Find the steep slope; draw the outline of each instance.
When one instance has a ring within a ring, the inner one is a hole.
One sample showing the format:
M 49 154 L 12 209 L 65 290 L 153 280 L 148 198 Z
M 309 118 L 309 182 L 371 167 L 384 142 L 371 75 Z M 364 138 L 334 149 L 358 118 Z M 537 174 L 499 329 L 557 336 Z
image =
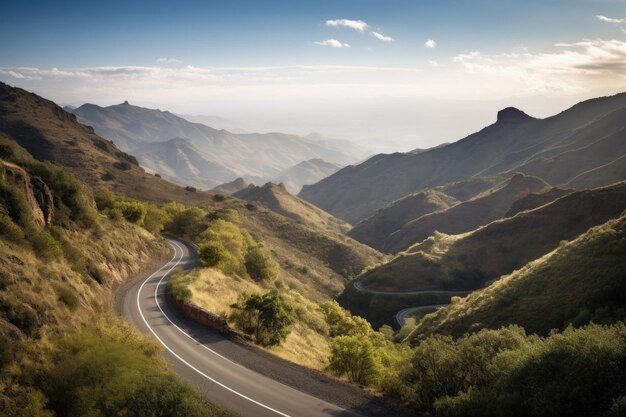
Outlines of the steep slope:
M 512 217 L 499 220 L 466 234 L 453 236 L 437 233 L 386 263 L 364 273 L 357 280 L 359 286 L 369 291 L 392 292 L 407 292 L 429 290 L 473 290 L 481 287 L 493 279 L 511 272 L 557 248 L 561 241 L 574 239 L 592 227 L 599 225 L 619 216 L 626 208 L 626 181 L 611 186 L 575 192 L 562 197 L 551 203 L 529 211 L 523 211 Z M 390 322 L 398 310 L 416 305 L 442 304 L 441 298 L 430 295 L 398 296 L 377 295 L 361 291 L 351 284 L 341 296 L 342 302 L 355 314 L 361 315 L 379 324 Z
M 503 217 L 511 217 L 520 212 L 533 209 L 552 202 L 570 193 L 574 192 L 574 190 L 554 187 L 548 191 L 541 193 L 531 193 L 513 202 L 510 208 Z
M 626 269 L 626 213 L 618 218 L 593 228 L 571 242 L 561 244 L 554 251 L 507 276 L 502 277 L 484 289 L 475 292 L 427 317 L 421 321 L 411 338 L 416 338 L 425 334 L 440 333 L 459 335 L 478 328 L 497 328 L 511 324 L 521 325 L 529 332 L 547 335 L 551 329 L 562 329 L 569 323 L 579 326 L 592 321 L 596 323 L 612 322 L 626 318 L 626 281 L 623 276 Z
M 235 198 L 219 196 L 206 192 L 189 190 L 147 173 L 133 162 L 134 158 L 120 151 L 115 145 L 93 133 L 92 129 L 77 122 L 71 114 L 65 112 L 54 103 L 20 89 L 0 83 L 0 133 L 19 144 L 42 160 L 48 160 L 64 167 L 75 177 L 89 186 L 85 188 L 90 195 L 93 190 L 108 189 L 127 196 L 159 205 L 175 201 L 198 206 L 210 211 L 221 210 L 236 210 L 240 215 L 243 228 L 262 239 L 275 252 L 285 278 L 294 287 L 317 298 L 333 296 L 340 292 L 348 280 L 367 266 L 378 263 L 384 259 L 380 253 L 347 237 L 305 225 L 271 211 Z
M 140 156 L 141 146 L 146 143 L 161 142 L 175 138 L 187 138 L 198 148 L 207 154 L 213 156 L 211 160 L 237 173 L 234 177 L 220 180 L 232 180 L 237 176 L 258 177 L 269 179 L 280 175 L 282 171 L 303 161 L 318 158 L 335 163 L 344 165 L 358 160 L 361 151 L 349 143 L 339 142 L 319 141 L 281 133 L 266 133 L 235 134 L 224 130 L 219 130 L 197 123 L 190 122 L 169 112 L 133 106 L 126 102 L 119 105 L 102 107 L 87 103 L 73 111 L 80 122 L 93 126 L 96 133 L 112 140 L 122 149 Z
M 199 149 L 188 139 L 180 138 L 176 138 L 163 142 L 149 143 L 138 147 L 134 152 L 138 157 L 138 161 L 140 165 L 153 173 L 157 173 L 169 181 L 184 186 L 194 186 L 201 189 L 208 189 L 227 181 L 236 176 L 235 172 L 214 161 L 212 157 Z
M 576 188 L 592 188 L 600 186 L 607 181 L 617 182 L 626 177 L 626 155 L 622 155 L 609 163 L 582 173 L 578 175 L 568 182 L 567 185 Z
M 212 189 L 211 192 L 218 193 L 228 194 L 232 194 L 247 188 L 250 184 L 247 183 L 243 178 L 239 177 L 239 178 L 227 183 L 222 184 Z
M 313 184 L 330 175 L 338 171 L 341 167 L 340 165 L 328 162 L 321 159 L 312 159 L 310 160 L 301 162 L 292 167 L 288 168 L 274 178 L 271 182 L 278 183 L 283 183 L 288 191 L 294 195 L 298 194 L 304 185 Z
M 261 187 L 252 185 L 243 190 L 237 192 L 232 195 L 247 201 L 260 203 L 274 212 L 294 220 L 297 222 L 316 228 L 333 232 L 344 233 L 350 229 L 350 226 L 344 222 L 335 218 L 329 214 L 289 193 L 283 184 L 276 185 L 272 183 L 268 183 Z
M 421 241 L 437 231 L 448 234 L 458 234 L 470 231 L 503 217 L 515 201 L 531 193 L 543 193 L 551 188 L 539 178 L 525 176 L 521 174 L 516 174 L 509 180 L 480 195 L 473 199 L 454 206 L 446 210 L 424 215 L 404 225 L 398 230 L 387 237 L 382 244 L 382 249 L 387 252 L 394 253 L 405 249 L 413 244 Z
M 419 218 L 423 215 L 447 209 L 459 203 L 458 200 L 443 193 L 433 190 L 427 190 L 427 191 L 411 194 L 378 211 L 375 215 L 361 222 L 348 232 L 349 236 L 361 242 L 379 250 L 383 250 L 383 241 L 390 235 L 412 220 Z
M 119 150 L 115 145 L 95 134 L 92 129 L 79 123 L 73 115 L 64 111 L 54 103 L 21 89 L 0 83 L 0 131 L 23 147 L 37 159 L 50 161 L 65 167 L 80 180 L 93 188 L 106 188 L 142 199 L 163 203 L 175 200 L 197 201 L 208 197 L 188 192 L 182 188 L 145 172 L 137 163 L 135 158 Z
M 626 124 L 625 118 L 619 117 L 626 104 L 626 93 L 585 101 L 555 116 L 545 119 L 535 119 L 516 109 L 508 108 L 498 113 L 497 122 L 453 144 L 416 154 L 406 154 L 376 155 L 360 165 L 347 167 L 314 185 L 303 188 L 300 196 L 332 214 L 353 224 L 373 214 L 375 210 L 407 194 L 427 188 L 484 175 L 494 176 L 506 173 L 519 172 L 534 175 L 540 173 L 564 173 L 555 176 L 553 181 L 549 178 L 543 178 L 555 185 L 560 185 L 588 170 L 608 162 L 603 156 L 606 148 L 598 140 L 607 137 L 606 143 L 618 143 L 624 134 L 619 132 Z M 573 157 L 559 155 L 579 149 Z M 613 159 L 620 157 L 621 145 L 614 155 Z M 613 182 L 613 177 L 602 184 Z

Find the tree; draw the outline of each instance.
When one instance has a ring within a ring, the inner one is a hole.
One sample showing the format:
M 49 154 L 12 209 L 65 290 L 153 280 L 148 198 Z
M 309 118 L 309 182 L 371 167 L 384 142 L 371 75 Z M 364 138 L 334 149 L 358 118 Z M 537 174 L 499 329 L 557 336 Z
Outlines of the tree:
M 210 267 L 215 267 L 226 260 L 228 258 L 228 254 L 222 243 L 217 241 L 210 241 L 199 246 L 199 253 L 200 257 L 205 264 Z
M 347 375 L 350 381 L 361 384 L 366 384 L 374 378 L 378 371 L 378 364 L 375 354 L 375 350 L 369 338 L 362 336 L 340 336 L 332 339 L 330 346 L 331 352 L 329 368 L 336 373 L 340 375 Z
M 245 264 L 246 270 L 251 277 L 256 281 L 265 280 L 273 280 L 278 276 L 279 266 L 273 258 L 269 250 L 267 250 L 262 244 L 249 249 L 245 258 Z
M 290 310 L 284 301 L 278 294 L 271 292 L 262 295 L 258 293 L 245 294 L 240 298 L 236 304 L 231 305 L 233 312 L 230 319 L 234 321 L 238 327 L 248 334 L 253 335 L 256 343 L 265 346 L 277 345 L 287 337 L 290 332 L 290 326 L 294 320 Z

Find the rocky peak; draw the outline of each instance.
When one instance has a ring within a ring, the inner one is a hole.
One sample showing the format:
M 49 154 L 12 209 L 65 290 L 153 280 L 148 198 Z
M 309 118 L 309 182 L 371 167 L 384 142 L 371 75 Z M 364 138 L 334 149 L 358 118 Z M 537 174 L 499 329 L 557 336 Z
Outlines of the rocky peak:
M 507 107 L 497 113 L 497 122 L 500 123 L 512 123 L 510 122 L 516 123 L 525 121 L 533 119 L 533 118 L 522 111 L 516 108 L 512 107 Z

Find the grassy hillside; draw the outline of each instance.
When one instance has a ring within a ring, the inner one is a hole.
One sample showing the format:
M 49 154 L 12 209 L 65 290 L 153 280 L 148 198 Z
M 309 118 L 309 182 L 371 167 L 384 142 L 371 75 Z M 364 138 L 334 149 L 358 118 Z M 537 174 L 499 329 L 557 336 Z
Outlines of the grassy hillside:
M 283 184 L 276 185 L 272 183 L 268 183 L 261 187 L 257 186 L 250 186 L 233 194 L 235 197 L 252 202 L 257 202 L 277 213 L 301 223 L 312 227 L 334 232 L 344 233 L 350 229 L 350 225 L 336 218 L 307 202 L 289 193 Z
M 497 328 L 504 325 L 515 324 L 522 326 L 529 332 L 547 335 L 551 329 L 562 329 L 570 323 L 579 326 L 588 322 L 609 323 L 626 318 L 626 282 L 623 275 L 626 270 L 626 212 L 618 218 L 591 229 L 571 242 L 563 242 L 554 251 L 510 274 L 502 277 L 484 289 L 477 291 L 426 317 L 420 323 L 411 338 L 415 338 L 425 334 L 442 333 L 459 335 L 478 328 Z
M 571 189 L 563 189 L 555 187 L 548 191 L 541 193 L 531 193 L 513 202 L 510 209 L 505 213 L 504 217 L 511 217 L 520 212 L 533 209 L 549 203 L 575 191 Z
M 411 194 L 399 200 L 380 210 L 371 217 L 358 223 L 353 229 L 349 231 L 348 235 L 361 242 L 379 250 L 383 250 L 383 241 L 390 235 L 407 223 L 424 215 L 435 212 L 445 210 L 459 203 L 458 200 L 443 193 L 433 190 L 427 190 L 427 191 Z
M 277 254 L 277 258 L 284 270 L 299 287 L 311 287 L 313 293 L 335 294 L 341 291 L 347 280 L 361 272 L 367 266 L 380 262 L 383 258 L 380 253 L 347 237 L 307 226 L 254 204 L 237 199 L 174 185 L 163 179 L 147 173 L 133 162 L 134 158 L 123 153 L 113 144 L 94 134 L 90 128 L 77 122 L 74 117 L 52 102 L 20 89 L 0 83 L 0 132 L 34 153 L 36 157 L 51 161 L 66 168 L 73 175 L 88 185 L 95 191 L 107 189 L 126 196 L 160 205 L 174 201 L 183 202 L 188 205 L 201 207 L 209 212 L 217 210 L 233 210 L 238 212 L 244 229 L 267 242 Z
M 494 176 L 516 172 L 539 176 L 553 185 L 560 186 L 582 173 L 614 160 L 623 154 L 623 129 L 625 125 L 623 113 L 626 102 L 626 93 L 585 101 L 557 115 L 544 119 L 535 119 L 518 110 L 509 108 L 500 112 L 495 123 L 455 143 L 416 154 L 402 154 L 378 155 L 357 166 L 347 167 L 314 185 L 303 188 L 300 196 L 332 214 L 353 224 L 374 214 L 376 210 L 410 193 L 456 181 L 461 181 L 480 176 Z M 606 185 L 615 181 L 612 175 L 596 185 Z
M 388 252 L 395 253 L 405 249 L 414 243 L 422 241 L 436 231 L 448 234 L 458 234 L 470 231 L 504 216 L 515 201 L 531 193 L 543 193 L 551 188 L 541 179 L 534 177 L 528 177 L 521 174 L 515 174 L 511 179 L 504 182 L 491 189 L 480 194 L 474 198 L 454 206 L 448 209 L 425 215 L 407 223 L 386 238 L 382 245 L 383 249 Z
M 513 217 L 497 221 L 469 233 L 453 236 L 438 233 L 397 256 L 389 262 L 367 271 L 358 278 L 362 286 L 368 289 L 383 291 L 408 291 L 432 289 L 459 290 L 471 290 L 479 288 L 494 279 L 520 268 L 529 262 L 539 258 L 558 247 L 561 241 L 574 239 L 592 227 L 619 216 L 626 208 L 626 181 L 615 185 L 597 189 L 575 192 L 534 210 L 522 212 Z M 351 284 L 341 296 L 342 303 L 354 313 L 365 317 L 377 324 L 391 321 L 394 314 L 401 309 L 415 305 L 440 304 L 442 300 L 424 296 L 388 296 L 361 293 Z
M 39 162 L 8 138 L 0 135 L 0 408 L 5 416 L 50 416 L 111 415 L 166 412 L 170 415 L 225 416 L 230 415 L 203 402 L 197 394 L 171 374 L 160 357 L 160 347 L 131 328 L 114 315 L 112 290 L 130 277 L 168 254 L 162 239 L 140 227 L 123 220 L 114 221 L 100 215 L 86 188 L 66 171 L 52 164 Z M 143 400 L 161 396 L 160 402 Z

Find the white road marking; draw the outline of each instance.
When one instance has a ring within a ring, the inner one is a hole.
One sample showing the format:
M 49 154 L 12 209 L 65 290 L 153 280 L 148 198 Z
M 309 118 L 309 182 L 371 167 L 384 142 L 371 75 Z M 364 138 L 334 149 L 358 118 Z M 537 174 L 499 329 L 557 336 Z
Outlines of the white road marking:
M 172 350 L 156 333 L 148 323 L 141 309 L 140 302 L 140 294 L 145 284 L 156 274 L 166 268 L 168 264 L 172 262 L 176 257 L 179 249 L 181 252 L 180 258 L 176 262 L 163 276 L 159 281 L 155 290 L 155 300 L 159 309 L 165 318 L 180 331 L 196 342 L 203 346 L 177 326 L 172 322 L 162 309 L 158 301 L 157 295 L 157 291 L 161 282 L 174 268 L 180 264 L 184 251 L 176 242 L 172 242 L 174 247 L 174 255 L 168 263 L 150 275 L 141 285 L 138 291 L 136 300 L 139 312 L 145 324 L 156 339 L 174 356 L 190 368 L 207 379 L 238 396 L 264 408 L 285 417 L 292 417 L 287 414 L 283 413 L 253 399 L 229 387 L 204 373 L 192 365 Z M 212 352 L 221 357 L 223 356 L 211 350 Z

